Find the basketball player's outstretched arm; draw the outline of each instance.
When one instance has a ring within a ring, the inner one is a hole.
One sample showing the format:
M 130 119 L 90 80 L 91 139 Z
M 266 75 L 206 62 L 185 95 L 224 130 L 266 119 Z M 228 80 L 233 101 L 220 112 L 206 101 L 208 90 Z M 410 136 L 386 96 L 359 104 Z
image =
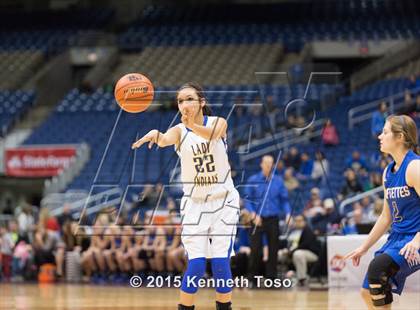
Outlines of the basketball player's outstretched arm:
M 365 241 L 360 247 L 353 251 L 347 254 L 343 259 L 352 259 L 354 266 L 358 266 L 360 262 L 360 258 L 369 250 L 371 246 L 375 244 L 379 239 L 388 229 L 392 221 L 391 213 L 387 202 L 384 196 L 384 203 L 382 212 L 374 226 L 369 234 L 367 239 Z M 386 190 L 383 184 L 385 196 L 386 195 Z M 384 175 L 385 177 L 386 170 L 385 168 Z
M 412 240 L 405 245 L 400 251 L 400 254 L 404 256 L 407 261 L 411 264 L 420 264 L 420 256 L 418 253 L 420 246 L 420 226 L 419 230 Z M 414 188 L 418 196 L 420 197 L 420 160 L 412 160 L 408 166 L 406 173 L 406 180 L 408 185 Z
M 175 126 L 169 129 L 166 133 L 162 133 L 155 129 L 150 131 L 139 140 L 132 144 L 132 149 L 140 148 L 144 143 L 149 142 L 149 150 L 155 143 L 160 147 L 164 147 L 179 144 L 181 133 L 181 129 Z
M 226 137 L 227 123 L 225 119 L 221 117 L 217 117 L 216 119 L 210 127 L 203 126 L 198 124 L 194 122 L 194 116 L 190 113 L 185 113 L 181 119 L 183 123 L 187 128 L 191 129 L 194 133 L 203 138 L 207 140 L 217 140 L 223 137 Z

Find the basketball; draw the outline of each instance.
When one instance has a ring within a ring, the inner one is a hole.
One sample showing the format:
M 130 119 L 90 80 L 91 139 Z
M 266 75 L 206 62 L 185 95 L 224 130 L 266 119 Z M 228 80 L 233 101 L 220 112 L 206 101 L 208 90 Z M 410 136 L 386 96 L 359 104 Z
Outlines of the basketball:
M 153 85 L 149 79 L 145 76 L 141 74 L 137 73 L 129 73 L 120 78 L 117 83 L 115 87 L 114 95 L 117 102 L 122 109 L 127 112 L 132 113 L 137 113 L 145 111 L 150 105 L 153 100 L 154 94 L 154 89 Z

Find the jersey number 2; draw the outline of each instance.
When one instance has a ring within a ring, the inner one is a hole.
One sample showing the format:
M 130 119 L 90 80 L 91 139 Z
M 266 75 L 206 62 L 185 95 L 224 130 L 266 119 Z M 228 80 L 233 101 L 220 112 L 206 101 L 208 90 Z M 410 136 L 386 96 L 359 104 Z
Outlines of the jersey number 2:
M 205 155 L 202 157 L 194 157 L 193 159 L 196 164 L 195 166 L 197 173 L 201 173 L 205 172 L 204 167 L 206 167 L 206 172 L 214 172 L 215 170 L 214 159 L 212 154 L 207 154 L 209 155 Z
M 401 222 L 403 219 L 401 215 L 399 214 L 399 210 L 396 202 L 394 201 L 392 201 L 393 213 L 393 222 Z

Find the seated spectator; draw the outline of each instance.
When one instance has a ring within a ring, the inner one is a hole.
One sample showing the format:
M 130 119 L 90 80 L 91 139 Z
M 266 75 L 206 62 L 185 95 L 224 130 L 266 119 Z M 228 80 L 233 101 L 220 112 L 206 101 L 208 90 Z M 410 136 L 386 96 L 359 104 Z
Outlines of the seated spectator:
M 61 228 L 62 226 L 63 228 L 64 223 L 68 221 L 70 222 L 74 221 L 73 220 L 71 213 L 71 208 L 69 204 L 64 204 L 62 214 L 57 217 L 57 220 Z
M 274 97 L 271 95 L 266 97 L 265 108 L 266 111 L 268 115 L 270 124 L 270 127 L 273 131 L 276 127 L 276 117 L 280 110 L 276 105 L 274 102 Z
M 289 115 L 287 116 L 286 129 L 295 129 L 297 127 L 297 123 L 295 122 L 297 122 L 295 116 L 291 115 Z
M 382 213 L 383 205 L 384 202 L 383 199 L 377 199 L 374 201 L 373 208 L 370 209 L 367 215 L 366 222 L 374 224 L 378 219 L 381 213 Z
M 47 229 L 42 225 L 38 225 L 35 235 L 33 247 L 34 249 L 34 255 L 35 263 L 38 268 L 45 264 L 49 263 L 52 264 L 56 264 L 56 258 L 55 254 L 57 249 L 58 243 L 57 235 L 54 232 Z
M 284 162 L 283 160 L 279 160 L 277 165 L 276 174 L 283 177 L 284 178 L 285 171 L 285 167 Z
M 363 189 L 360 183 L 357 179 L 355 172 L 351 169 L 347 169 L 344 175 L 345 175 L 345 184 L 342 188 L 340 192 L 341 197 L 339 197 L 340 199 L 339 200 L 346 198 L 351 195 L 362 192 L 364 190 Z
M 353 150 L 351 157 L 347 159 L 346 163 L 346 167 L 349 168 L 350 168 L 356 173 L 358 173 L 363 169 L 367 171 L 368 169 L 368 167 L 366 161 L 361 155 L 359 151 L 355 150 L 354 152 Z
M 169 226 L 164 227 L 166 234 L 166 240 L 167 242 L 165 251 L 166 253 L 166 268 L 170 276 L 174 275 L 178 275 L 182 273 L 186 264 L 186 258 L 185 251 L 181 243 L 181 232 L 180 219 L 175 209 L 171 210 L 169 214 L 166 224 Z
M 297 148 L 295 147 L 291 147 L 289 151 L 284 155 L 283 160 L 286 167 L 293 167 L 295 171 L 299 171 L 301 163 L 301 156 L 300 156 Z
M 322 142 L 325 146 L 335 146 L 339 144 L 339 137 L 338 132 L 336 128 L 332 123 L 330 119 L 328 119 L 325 124 L 322 130 L 321 136 Z
M 416 77 L 416 75 L 415 74 L 411 74 L 408 79 L 407 83 L 407 87 L 411 90 L 413 90 L 419 88 L 420 88 L 420 79 Z
M 347 217 L 343 219 L 343 227 L 342 231 L 344 235 L 353 234 L 358 234 L 357 225 L 362 223 L 363 214 L 361 208 L 356 208 L 353 213 L 351 217 Z
M 369 213 L 372 212 L 373 208 L 373 204 L 369 196 L 365 196 L 367 197 L 362 198 L 360 202 L 361 210 L 362 210 L 362 214 L 363 220 L 362 218 L 362 223 L 365 223 L 367 219 Z
M 22 239 L 18 242 L 14 248 L 13 255 L 13 261 L 12 268 L 13 278 L 14 282 L 21 281 L 28 277 L 28 269 L 30 269 L 30 265 L 33 259 L 32 246 L 26 240 Z
M 335 225 L 338 227 L 341 221 L 341 217 L 335 207 L 333 199 L 329 198 L 323 201 L 323 208 L 321 212 L 319 212 L 312 217 L 311 222 L 313 230 L 316 235 L 324 235 L 331 232 L 329 228 Z
M 295 176 L 294 178 L 294 171 L 292 167 L 290 167 L 286 169 L 284 173 L 284 183 L 289 192 L 293 191 L 294 190 L 300 186 L 299 182 Z
M 386 153 L 378 152 L 374 152 L 371 156 L 369 162 L 369 164 L 371 168 L 371 170 L 376 171 L 382 174 L 383 170 L 381 168 L 381 161 L 384 160 L 388 163 L 388 159 L 390 163 L 392 161 Z
M 371 172 L 369 175 L 369 180 L 364 187 L 364 191 L 367 191 L 373 189 L 377 187 L 382 186 L 382 174 L 378 172 Z
M 404 102 L 402 107 L 401 107 L 397 110 L 397 114 L 404 114 L 410 116 L 414 113 L 416 103 L 415 102 L 412 97 L 410 90 L 406 89 L 404 93 Z
M 311 195 L 309 200 L 306 204 L 303 211 L 304 216 L 309 219 L 316 215 L 318 213 L 322 213 L 322 201 L 320 196 L 320 192 L 319 188 L 315 188 L 317 187 L 311 189 Z
M 300 286 L 304 286 L 308 278 L 307 269 L 309 263 L 317 262 L 320 251 L 320 246 L 313 232 L 307 224 L 304 215 L 298 215 L 294 217 L 293 228 L 288 238 L 288 247 L 279 251 L 279 255 L 281 260 L 285 257 L 291 257 L 296 270 L 297 278 Z
M 29 205 L 25 205 L 20 213 L 17 217 L 18 226 L 19 228 L 19 235 L 26 239 L 28 243 L 33 240 L 33 233 L 35 229 L 35 221 L 32 212 L 32 207 Z
M 325 180 L 329 172 L 329 163 L 322 151 L 317 151 L 315 155 L 315 159 L 311 176 L 312 179 L 318 181 Z
M 51 232 L 54 232 L 57 236 L 58 238 L 60 231 L 60 226 L 56 218 L 52 216 L 50 216 L 48 208 L 45 207 L 41 209 L 39 216 L 39 221 L 38 225 L 40 225 Z
M 377 112 L 376 110 L 372 115 L 371 124 L 371 132 L 374 139 L 377 140 L 378 137 L 381 133 L 386 119 L 389 114 L 387 110 L 387 104 L 384 100 L 379 104 Z
M 0 225 L 0 250 L 1 260 L 0 258 L 1 263 L 2 275 L 6 281 L 10 281 L 11 277 L 13 276 L 12 271 L 13 250 L 18 239 L 18 235 L 9 229 L 11 225 L 9 221 L 9 228 L 4 227 Z
M 314 162 L 309 156 L 308 154 L 304 152 L 301 156 L 301 163 L 299 171 L 297 175 L 297 178 L 300 180 L 305 181 L 310 179 L 312 174 Z
M 244 276 L 248 275 L 248 263 L 251 251 L 250 245 L 249 234 L 249 228 L 252 224 L 252 215 L 244 207 L 241 211 L 240 224 L 238 227 L 238 231 L 235 239 L 234 246 L 235 256 L 232 257 L 232 271 L 233 277 Z

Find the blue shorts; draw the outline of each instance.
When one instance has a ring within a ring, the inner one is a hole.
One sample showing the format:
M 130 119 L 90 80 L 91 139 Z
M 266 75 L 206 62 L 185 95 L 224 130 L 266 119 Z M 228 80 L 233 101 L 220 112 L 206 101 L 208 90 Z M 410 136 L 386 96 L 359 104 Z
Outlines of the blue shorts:
M 398 264 L 400 268 L 398 272 L 391 278 L 392 284 L 396 285 L 393 287 L 392 292 L 401 295 L 404 287 L 405 281 L 407 277 L 415 272 L 420 269 L 420 264 L 410 267 L 404 257 L 398 253 L 405 245 L 413 239 L 416 233 L 403 234 L 395 232 L 391 232 L 388 238 L 386 243 L 382 247 L 382 248 L 375 252 L 374 257 L 383 253 L 388 255 L 392 258 L 394 262 Z M 366 274 L 362 287 L 366 289 L 369 289 L 368 279 Z

